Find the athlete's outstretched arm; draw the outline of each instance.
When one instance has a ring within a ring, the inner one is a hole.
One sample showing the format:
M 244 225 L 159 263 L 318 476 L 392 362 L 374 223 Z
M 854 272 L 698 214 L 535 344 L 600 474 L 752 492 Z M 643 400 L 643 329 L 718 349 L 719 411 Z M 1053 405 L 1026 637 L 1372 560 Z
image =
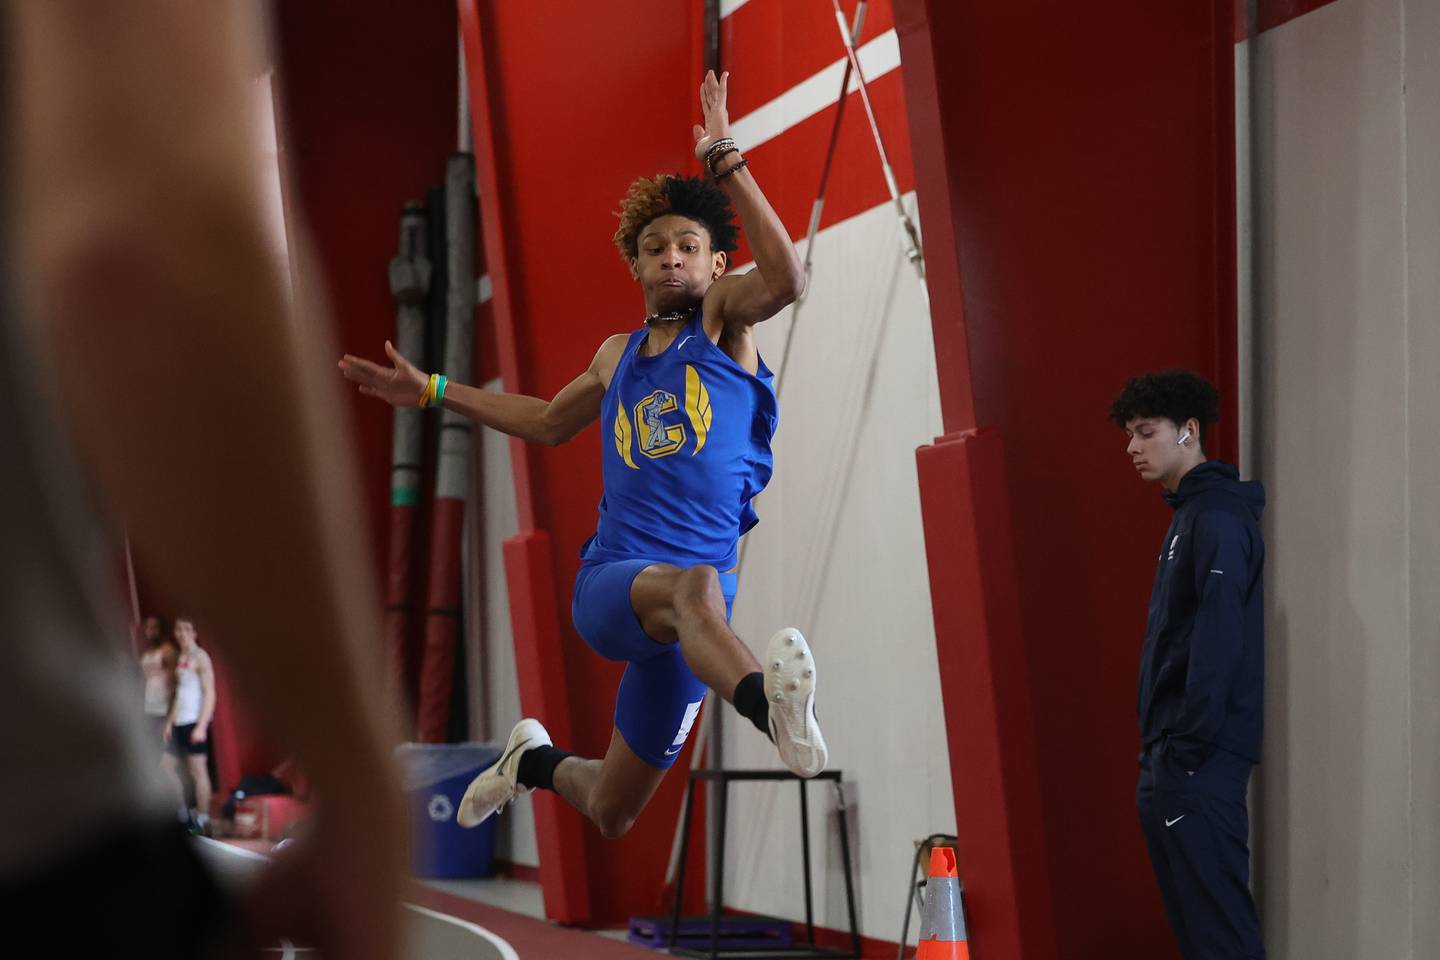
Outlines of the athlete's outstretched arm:
M 740 152 L 731 152 L 716 162 L 717 182 L 731 199 L 755 259 L 756 269 L 741 275 L 722 277 L 713 284 L 705 296 L 704 315 L 719 318 L 727 325 L 751 325 L 766 320 L 799 297 L 805 289 L 804 266 L 781 220 L 770 205 L 748 168 L 736 168 L 743 158 Z M 706 124 L 695 126 L 696 154 L 702 159 L 710 144 L 729 136 L 727 101 L 728 71 L 717 79 L 712 71 L 708 72 L 699 92 Z
M 449 381 L 442 400 L 444 407 L 488 427 L 531 442 L 554 446 L 568 441 L 599 417 L 600 403 L 627 341 L 626 335 L 614 335 L 602 344 L 588 368 L 548 401 L 532 396 L 492 392 Z M 416 406 L 430 378 L 398 353 L 388 340 L 384 350 L 394 366 L 388 368 L 352 355 L 345 355 L 338 365 L 346 378 L 358 384 L 361 393 L 385 400 L 394 406 Z

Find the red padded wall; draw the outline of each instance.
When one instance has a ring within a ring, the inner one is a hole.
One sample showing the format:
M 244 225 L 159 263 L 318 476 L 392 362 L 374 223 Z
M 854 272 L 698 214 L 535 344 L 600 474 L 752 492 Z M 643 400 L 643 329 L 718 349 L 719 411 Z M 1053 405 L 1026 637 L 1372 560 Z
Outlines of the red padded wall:
M 1000 640 L 992 628 L 963 623 L 965 592 L 941 590 L 950 579 L 980 585 L 988 619 L 1009 594 L 1019 630 L 1024 669 L 974 681 L 996 687 L 1027 683 L 1034 743 L 960 722 L 972 707 L 947 688 L 947 715 L 962 842 L 986 879 L 1008 865 L 1020 899 L 1009 912 L 997 897 L 971 933 L 990 960 L 1011 957 L 1175 957 L 1133 808 L 1138 748 L 1134 686 L 1156 547 L 1169 517 L 1156 489 L 1139 482 L 1124 455 L 1124 435 L 1105 420 L 1108 405 L 1130 374 L 1160 367 L 1186 365 L 1217 379 L 1230 416 L 1206 443 L 1212 454 L 1234 458 L 1235 320 L 1233 0 L 1187 3 L 1115 0 L 1092 4 L 1058 4 L 1044 0 L 895 0 L 931 281 L 933 319 L 947 436 L 920 459 L 941 671 L 977 661 L 977 648 Z M 992 511 L 1007 512 L 1011 548 L 985 558 L 995 569 L 973 570 L 978 534 L 960 521 Z M 959 434 L 977 425 L 1003 442 L 1002 468 L 963 452 L 946 458 L 943 447 L 975 441 Z M 1044 843 L 993 843 L 1014 810 L 1037 812 L 1028 822 Z M 993 759 L 1003 742 L 1033 755 L 1038 778 Z M 1053 934 L 1020 942 L 1025 910 L 1053 915 Z M 962 508 L 937 509 L 937 496 L 973 500 Z M 966 790 L 990 792 L 989 813 Z
M 721 68 L 730 71 L 730 118 L 738 121 L 846 56 L 830 3 L 792 3 L 785 0 L 751 0 L 723 19 L 720 34 Z M 762 143 L 747 145 L 744 152 L 769 201 L 796 242 L 805 237 L 838 107 L 832 102 L 839 94 L 838 75 L 835 90 L 825 90 L 828 105 Z M 853 90 L 847 96 L 820 227 L 827 228 L 889 201 L 889 194 L 859 93 Z M 900 69 L 868 78 L 867 89 L 901 193 L 907 193 L 915 186 Z M 858 49 L 893 28 L 890 0 L 869 0 Z M 743 264 L 753 256 L 743 242 L 732 263 Z M 855 0 L 841 3 L 848 21 L 853 21 Z
M 394 307 L 388 287 L 387 266 L 396 249 L 400 212 L 407 199 L 423 200 L 428 187 L 444 182 L 446 159 L 456 146 L 457 34 L 454 9 L 443 4 L 415 4 L 402 10 L 383 0 L 353 0 L 342 8 L 330 4 L 282 3 L 274 5 L 275 32 L 280 54 L 279 81 L 285 130 L 284 152 L 292 188 L 288 199 L 310 229 L 322 276 L 317 278 L 327 299 L 338 349 L 379 359 L 384 339 L 394 336 Z M 383 548 L 388 527 L 391 408 L 347 391 L 362 475 L 368 542 Z M 374 550 L 375 584 L 383 583 L 385 551 Z

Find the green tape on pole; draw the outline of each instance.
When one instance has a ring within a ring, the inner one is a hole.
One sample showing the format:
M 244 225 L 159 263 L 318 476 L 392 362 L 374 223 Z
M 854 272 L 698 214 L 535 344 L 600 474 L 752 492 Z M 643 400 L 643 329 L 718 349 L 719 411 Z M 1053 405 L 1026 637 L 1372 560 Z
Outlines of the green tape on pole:
M 392 506 L 414 506 L 418 503 L 419 495 L 418 487 L 410 487 L 406 488 L 392 488 L 391 502 Z

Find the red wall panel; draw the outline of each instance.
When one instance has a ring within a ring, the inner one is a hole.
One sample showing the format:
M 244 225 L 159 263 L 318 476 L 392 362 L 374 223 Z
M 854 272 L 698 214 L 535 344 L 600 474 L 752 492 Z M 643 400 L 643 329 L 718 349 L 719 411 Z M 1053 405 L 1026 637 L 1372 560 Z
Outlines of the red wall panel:
M 798 243 L 806 234 L 837 109 L 832 105 L 786 129 L 782 134 L 744 152 L 767 197 L 791 235 Z M 848 96 L 836 149 L 836 158 L 829 181 L 821 225 L 822 229 L 888 202 L 889 196 L 875 144 L 857 92 Z M 900 192 L 905 193 L 914 189 L 910 136 L 905 124 L 904 90 L 900 71 L 894 70 L 867 84 Z M 726 50 L 722 58 L 727 69 L 742 70 L 758 58 L 749 52 Z M 753 258 L 743 237 L 732 263 L 744 264 Z M 831 46 L 843 57 L 837 34 Z
M 789 0 L 751 0 L 722 21 L 721 56 L 726 68 L 738 70 L 731 88 L 730 113 L 732 119 L 742 117 L 845 56 L 833 7 L 828 0 L 800 3 Z M 858 44 L 859 48 L 894 26 L 892 10 L 888 0 L 870 0 Z M 847 24 L 853 23 L 856 0 L 841 0 Z
M 936 635 L 949 641 L 937 652 L 951 765 L 967 923 L 983 956 L 1048 960 L 1058 955 L 1044 833 L 1034 827 L 1044 819 L 1034 735 L 1036 721 L 1023 643 L 1002 443 L 995 431 L 966 431 L 919 450 L 917 462 Z
M 1048 871 L 1059 956 L 1175 957 L 1134 813 L 1137 736 L 1134 686 L 1155 550 L 1169 517 L 1156 489 L 1142 486 L 1127 465 L 1123 435 L 1105 419 L 1109 403 L 1130 374 L 1171 365 L 1188 366 L 1217 379 L 1230 414 L 1206 446 L 1227 460 L 1235 455 L 1233 5 L 1227 0 L 1181 4 L 1118 0 L 1097 4 L 1059 4 L 1037 0 L 895 0 L 932 289 L 932 309 L 946 428 L 953 433 L 979 424 L 1004 438 L 1003 503 L 992 494 L 975 508 L 1007 511 L 1014 558 L 1014 587 L 1033 714 L 1043 852 L 1015 847 L 1004 856 L 1045 859 L 1013 866 Z M 973 545 L 959 528 L 946 540 L 930 507 L 926 519 L 932 577 L 961 569 Z M 936 594 L 937 641 L 942 662 L 967 657 L 966 645 L 984 641 L 952 627 L 957 595 Z M 985 762 L 984 732 L 962 730 L 950 742 L 958 789 L 966 765 Z M 983 852 L 987 833 L 1005 824 L 972 817 L 959 822 L 962 844 Z M 1048 956 L 1043 945 L 1002 950 L 996 956 Z M 949 491 L 956 496 L 986 497 L 983 488 Z M 1005 789 L 1026 786 L 1002 769 Z M 971 932 L 978 947 L 988 935 L 979 923 Z M 965 706 L 947 699 L 947 715 L 952 717 Z
M 1267 31 L 1331 3 L 1335 0 L 1255 0 L 1255 28 L 1257 33 Z M 1250 26 L 1248 22 L 1248 10 L 1251 0 L 1235 0 L 1235 15 L 1236 25 L 1235 38 L 1238 43 L 1250 35 Z
M 422 3 L 402 12 L 382 0 L 354 0 L 340 9 L 329 4 L 283 3 L 274 5 L 275 32 L 280 52 L 279 81 L 291 193 L 288 199 L 310 230 L 321 276 L 316 279 L 327 298 L 338 349 L 364 356 L 381 357 L 383 340 L 394 337 L 394 307 L 388 287 L 387 266 L 396 249 L 400 211 L 408 199 L 424 200 L 426 188 L 444 181 L 446 157 L 456 148 L 457 34 L 453 7 Z M 383 532 L 388 528 L 391 409 L 347 390 L 361 469 L 369 542 L 383 549 Z M 375 583 L 383 583 L 385 551 L 374 550 Z
M 424 200 L 428 189 L 444 182 L 446 159 L 455 150 L 458 68 L 454 12 L 444 6 L 424 5 L 399 17 L 393 5 L 375 0 L 348 3 L 341 17 L 332 5 L 290 3 L 274 5 L 274 30 L 279 52 L 278 86 L 283 158 L 288 178 L 287 205 L 309 231 L 314 262 L 301 263 L 300 285 L 317 290 L 327 304 L 337 350 L 380 359 L 384 340 L 395 336 L 395 308 L 388 286 L 387 266 L 396 251 L 400 213 L 407 200 Z M 377 611 L 384 595 L 377 591 L 388 573 L 392 415 L 390 408 L 346 388 L 348 424 L 356 441 L 364 514 L 375 572 Z M 419 647 L 413 629 L 405 656 L 396 658 L 407 674 L 397 684 L 412 705 L 417 691 Z M 416 530 L 429 530 L 429 491 L 414 512 Z M 424 598 L 424 564 L 415 569 L 411 597 Z M 425 557 L 422 532 L 410 546 L 412 557 Z M 431 482 L 427 470 L 421 491 Z
M 832 5 L 824 2 L 799 4 L 775 0 L 751 0 L 722 21 L 721 64 L 730 72 L 730 114 L 732 121 L 740 119 L 828 67 L 846 59 Z M 832 90 L 824 91 L 830 105 L 757 145 L 741 144 L 766 195 L 792 237 L 799 242 L 806 234 L 837 110 L 839 73 Z M 875 145 L 858 91 L 852 91 L 847 97 L 821 224 L 822 229 L 888 202 L 889 197 Z M 895 70 L 867 78 L 870 98 L 901 193 L 912 191 L 915 185 L 901 71 Z M 890 0 L 869 0 L 860 47 L 894 27 Z M 744 264 L 753 258 L 743 237 L 732 263 Z M 854 16 L 854 2 L 841 3 L 848 22 Z

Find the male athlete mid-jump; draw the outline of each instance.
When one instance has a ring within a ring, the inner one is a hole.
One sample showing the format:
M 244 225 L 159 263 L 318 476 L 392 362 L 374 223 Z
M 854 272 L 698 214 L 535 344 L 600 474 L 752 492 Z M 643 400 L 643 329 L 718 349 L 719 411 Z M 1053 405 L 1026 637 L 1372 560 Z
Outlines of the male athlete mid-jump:
M 363 393 L 400 405 L 439 405 L 512 436 L 549 445 L 563 443 L 600 418 L 603 486 L 596 533 L 584 546 L 571 609 L 576 629 L 599 655 L 628 663 L 618 691 L 613 735 L 604 760 L 584 759 L 557 749 L 539 721 L 525 718 L 515 726 L 501 760 L 472 782 L 456 815 L 461 825 L 474 826 L 533 788 L 554 789 L 610 837 L 624 835 L 649 800 L 686 740 L 708 686 L 773 739 L 787 768 L 805 778 L 824 770 L 828 753 L 814 711 L 815 665 L 801 632 L 783 628 L 769 640 L 763 667 L 729 628 L 739 537 L 758 521 L 750 502 L 767 485 L 772 469 L 770 442 L 778 419 L 772 374 L 758 354 L 752 327 L 776 314 L 803 292 L 805 273 L 787 232 L 761 192 L 728 130 L 727 75 L 711 72 L 700 87 L 704 126 L 694 126 L 695 150 L 713 180 L 665 175 L 635 180 L 622 203 L 615 243 L 644 295 L 644 326 L 604 340 L 588 369 L 551 399 L 487 392 L 421 372 L 386 344 L 392 368 L 347 355 L 339 366 Z M 737 238 L 732 202 L 754 253 L 756 268 L 741 275 L 724 275 Z

